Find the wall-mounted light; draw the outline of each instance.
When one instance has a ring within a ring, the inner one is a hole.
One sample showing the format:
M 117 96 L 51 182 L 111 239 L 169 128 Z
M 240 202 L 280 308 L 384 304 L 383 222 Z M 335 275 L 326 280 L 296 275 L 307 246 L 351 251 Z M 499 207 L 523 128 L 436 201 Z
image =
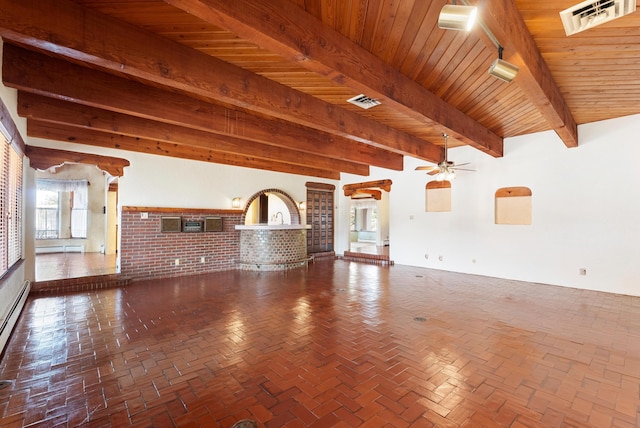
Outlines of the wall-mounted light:
M 455 0 L 453 0 L 453 4 L 443 6 L 439 15 L 438 22 L 439 28 L 445 29 L 470 31 L 475 22 L 477 14 L 477 7 L 466 5 L 457 5 Z
M 518 67 L 502 59 L 503 46 L 498 46 L 498 53 L 499 57 L 493 62 L 488 71 L 489 74 L 493 76 L 506 82 L 511 82 L 517 76 L 519 69 Z
M 234 197 L 232 200 L 232 207 L 235 208 L 240 208 L 241 204 L 241 198 L 239 197 Z
M 306 208 L 306 202 L 302 201 L 300 202 L 299 203 L 299 209 L 304 211 Z

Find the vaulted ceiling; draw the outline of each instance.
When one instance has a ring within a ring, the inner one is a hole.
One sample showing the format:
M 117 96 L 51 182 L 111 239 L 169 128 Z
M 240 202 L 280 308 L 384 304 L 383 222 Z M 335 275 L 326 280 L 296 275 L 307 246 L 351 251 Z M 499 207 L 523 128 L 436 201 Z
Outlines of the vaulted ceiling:
M 344 172 L 367 176 L 371 165 L 401 171 L 405 154 L 434 163 L 443 159 L 443 133 L 449 135 L 449 146 L 468 145 L 496 157 L 503 155 L 503 138 L 553 129 L 568 149 L 580 144 L 576 125 L 640 113 L 640 14 L 636 12 L 572 36 L 566 36 L 558 12 L 577 3 L 564 0 L 492 0 L 468 1 L 479 6 L 481 22 L 470 33 L 437 28 L 438 13 L 446 1 L 401 0 L 0 0 L 0 35 L 3 39 L 3 84 L 18 89 L 18 114 L 27 118 L 28 135 L 48 139 L 334 179 Z M 484 25 L 504 49 L 504 59 L 520 67 L 516 79 L 508 84 L 486 73 L 498 52 Z M 382 103 L 366 111 L 346 101 L 361 93 Z

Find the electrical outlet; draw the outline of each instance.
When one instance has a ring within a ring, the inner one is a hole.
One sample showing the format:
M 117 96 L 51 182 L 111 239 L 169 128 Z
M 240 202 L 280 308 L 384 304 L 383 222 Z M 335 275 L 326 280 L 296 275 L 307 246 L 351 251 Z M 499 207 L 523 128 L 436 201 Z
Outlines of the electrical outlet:
M 200 261 L 201 263 L 205 263 L 205 257 L 201 257 Z
M 586 268 L 580 268 L 579 271 L 579 275 L 584 276 L 585 276 L 587 272 L 586 273 Z
M 140 215 L 141 219 L 148 219 L 148 213 L 146 212 L 141 212 Z
M 179 259 L 175 259 L 175 266 L 178 266 L 180 264 Z
M 443 261 L 443 256 L 441 255 L 438 257 L 439 261 Z

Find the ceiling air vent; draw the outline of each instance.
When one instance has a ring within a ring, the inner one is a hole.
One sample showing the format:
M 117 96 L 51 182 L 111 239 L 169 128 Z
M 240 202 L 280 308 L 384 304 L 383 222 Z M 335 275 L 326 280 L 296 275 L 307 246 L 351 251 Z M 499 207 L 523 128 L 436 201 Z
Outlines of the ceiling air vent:
M 567 36 L 583 31 L 633 12 L 636 10 L 636 0 L 586 0 L 559 13 Z
M 347 100 L 349 102 L 355 105 L 364 109 L 368 109 L 376 106 L 381 104 L 381 102 L 377 100 L 373 99 L 362 94 Z

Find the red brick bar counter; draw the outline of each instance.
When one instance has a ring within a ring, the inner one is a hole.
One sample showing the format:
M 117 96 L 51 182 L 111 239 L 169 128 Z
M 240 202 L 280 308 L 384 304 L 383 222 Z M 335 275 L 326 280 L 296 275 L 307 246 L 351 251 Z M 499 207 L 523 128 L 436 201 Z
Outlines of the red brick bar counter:
M 240 230 L 240 260 L 237 267 L 242 270 L 266 271 L 285 270 L 306 266 L 309 260 L 306 249 L 306 233 L 310 226 L 304 225 L 274 225 L 259 224 L 255 225 L 236 225 L 235 229 Z

